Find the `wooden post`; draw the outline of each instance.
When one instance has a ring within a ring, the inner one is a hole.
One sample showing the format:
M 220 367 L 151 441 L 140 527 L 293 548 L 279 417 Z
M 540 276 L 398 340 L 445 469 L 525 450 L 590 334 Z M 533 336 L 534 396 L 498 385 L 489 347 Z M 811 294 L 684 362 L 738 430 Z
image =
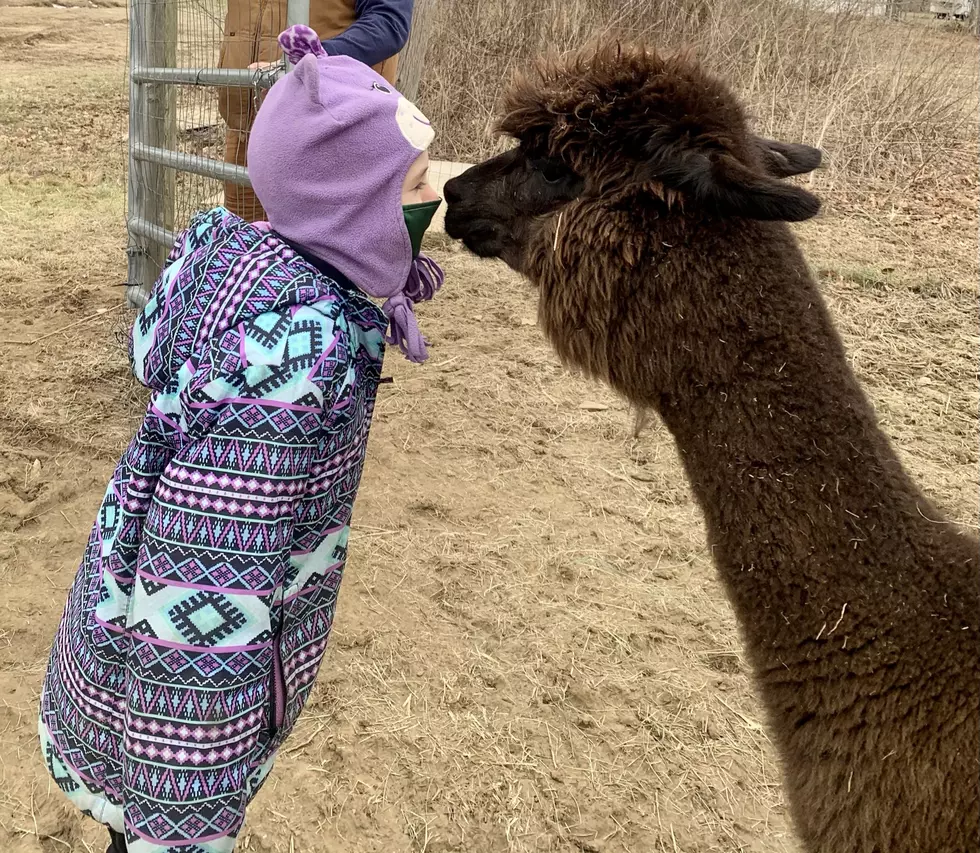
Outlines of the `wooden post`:
M 414 102 L 418 95 L 419 86 L 423 73 L 431 28 L 432 14 L 435 10 L 434 0 L 415 0 L 412 24 L 407 44 L 398 59 L 397 89 L 409 100 Z

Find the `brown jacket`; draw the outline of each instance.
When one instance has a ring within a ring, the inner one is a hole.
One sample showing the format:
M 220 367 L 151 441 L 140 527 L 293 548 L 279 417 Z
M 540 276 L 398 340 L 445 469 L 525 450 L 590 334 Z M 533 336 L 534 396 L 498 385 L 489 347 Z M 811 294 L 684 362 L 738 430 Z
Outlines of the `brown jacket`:
M 219 60 L 219 68 L 245 68 L 253 62 L 271 62 L 280 58 L 281 52 L 277 40 L 278 36 L 286 27 L 286 0 L 229 0 Z M 355 21 L 354 0 L 310 0 L 310 25 L 323 41 L 341 34 Z M 223 88 L 219 90 L 219 112 L 231 129 L 247 129 L 255 115 L 251 90 Z M 394 86 L 398 59 L 396 55 L 373 67 Z
M 286 27 L 287 0 L 229 0 L 219 61 L 219 67 L 243 69 L 255 62 L 273 62 L 281 57 L 277 38 Z M 248 134 L 257 111 L 256 94 L 251 88 L 218 88 L 218 111 L 227 124 L 224 152 L 224 162 L 247 167 L 247 148 Z M 310 0 L 310 25 L 323 40 L 337 36 L 349 28 L 355 21 L 354 0 Z M 224 184 L 224 205 L 231 212 L 249 221 L 265 220 L 265 212 L 251 188 L 228 182 Z M 397 67 L 397 54 L 373 67 L 394 86 Z

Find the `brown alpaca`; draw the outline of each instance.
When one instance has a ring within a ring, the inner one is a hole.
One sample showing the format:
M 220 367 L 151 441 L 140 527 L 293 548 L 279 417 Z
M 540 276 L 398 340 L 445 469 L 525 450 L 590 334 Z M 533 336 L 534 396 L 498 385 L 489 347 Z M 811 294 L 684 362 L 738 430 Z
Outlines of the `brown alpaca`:
M 815 168 L 819 151 L 755 138 L 732 92 L 683 55 L 666 57 L 639 48 L 603 45 L 564 59 L 547 60 L 509 87 L 499 127 L 521 145 L 468 171 L 447 185 L 447 231 L 479 255 L 500 257 L 539 287 L 539 322 L 563 362 L 609 384 L 637 407 L 655 410 L 673 435 L 707 527 L 713 557 L 734 608 L 784 772 L 786 789 L 802 847 L 811 853 L 974 853 L 980 846 L 980 544 L 947 521 L 904 472 L 849 366 L 838 336 L 787 222 L 812 218 L 820 202 L 805 190 L 778 179 Z

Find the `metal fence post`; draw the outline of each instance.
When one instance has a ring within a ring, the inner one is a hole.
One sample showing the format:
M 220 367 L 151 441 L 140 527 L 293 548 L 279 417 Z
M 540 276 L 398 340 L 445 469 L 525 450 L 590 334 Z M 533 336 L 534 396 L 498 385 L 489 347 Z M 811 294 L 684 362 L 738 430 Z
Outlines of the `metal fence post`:
M 286 23 L 287 28 L 297 24 L 309 25 L 309 8 L 310 0 L 287 0 Z M 284 56 L 283 61 L 284 67 L 287 72 L 291 69 L 291 64 L 288 57 Z
M 287 0 L 287 28 L 298 24 L 309 25 L 309 14 L 310 0 Z
M 132 222 L 146 217 L 145 190 L 140 179 L 138 163 L 133 155 L 133 147 L 141 138 L 141 119 L 145 112 L 146 87 L 134 81 L 133 70 L 147 64 L 145 58 L 144 34 L 146 30 L 144 10 L 141 0 L 132 0 L 129 11 L 130 93 L 129 114 L 129 147 L 127 193 L 127 230 L 129 243 L 128 247 L 127 282 L 127 301 L 130 307 L 139 307 L 141 286 L 149 278 L 152 262 L 150 241 L 132 234 Z
M 152 285 L 165 263 L 168 247 L 140 233 L 133 225 L 137 222 L 146 222 L 170 232 L 174 230 L 175 174 L 163 165 L 136 158 L 135 152 L 141 145 L 172 150 L 176 147 L 175 89 L 163 82 L 141 82 L 133 71 L 145 67 L 171 68 L 176 65 L 177 29 L 177 7 L 171 0 L 132 0 L 130 11 L 130 79 L 129 172 L 127 205 L 129 238 L 127 282 L 127 301 L 131 307 L 141 308 L 147 300 Z

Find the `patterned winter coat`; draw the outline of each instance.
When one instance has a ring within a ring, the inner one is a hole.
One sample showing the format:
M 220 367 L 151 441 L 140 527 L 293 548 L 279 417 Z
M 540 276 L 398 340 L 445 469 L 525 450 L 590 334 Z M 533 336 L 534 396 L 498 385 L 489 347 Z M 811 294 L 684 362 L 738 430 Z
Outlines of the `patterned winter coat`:
M 132 334 L 131 355 L 137 377 L 154 392 L 142 425 L 116 469 L 102 503 L 56 637 L 42 693 L 39 728 L 43 752 L 54 780 L 80 809 L 127 836 L 129 853 L 226 853 L 233 849 L 247 803 L 261 785 L 308 697 L 327 642 L 345 561 L 351 511 L 360 478 L 382 361 L 386 320 L 381 312 L 338 274 L 329 276 L 273 235 L 218 208 L 197 218 L 181 236 Z

